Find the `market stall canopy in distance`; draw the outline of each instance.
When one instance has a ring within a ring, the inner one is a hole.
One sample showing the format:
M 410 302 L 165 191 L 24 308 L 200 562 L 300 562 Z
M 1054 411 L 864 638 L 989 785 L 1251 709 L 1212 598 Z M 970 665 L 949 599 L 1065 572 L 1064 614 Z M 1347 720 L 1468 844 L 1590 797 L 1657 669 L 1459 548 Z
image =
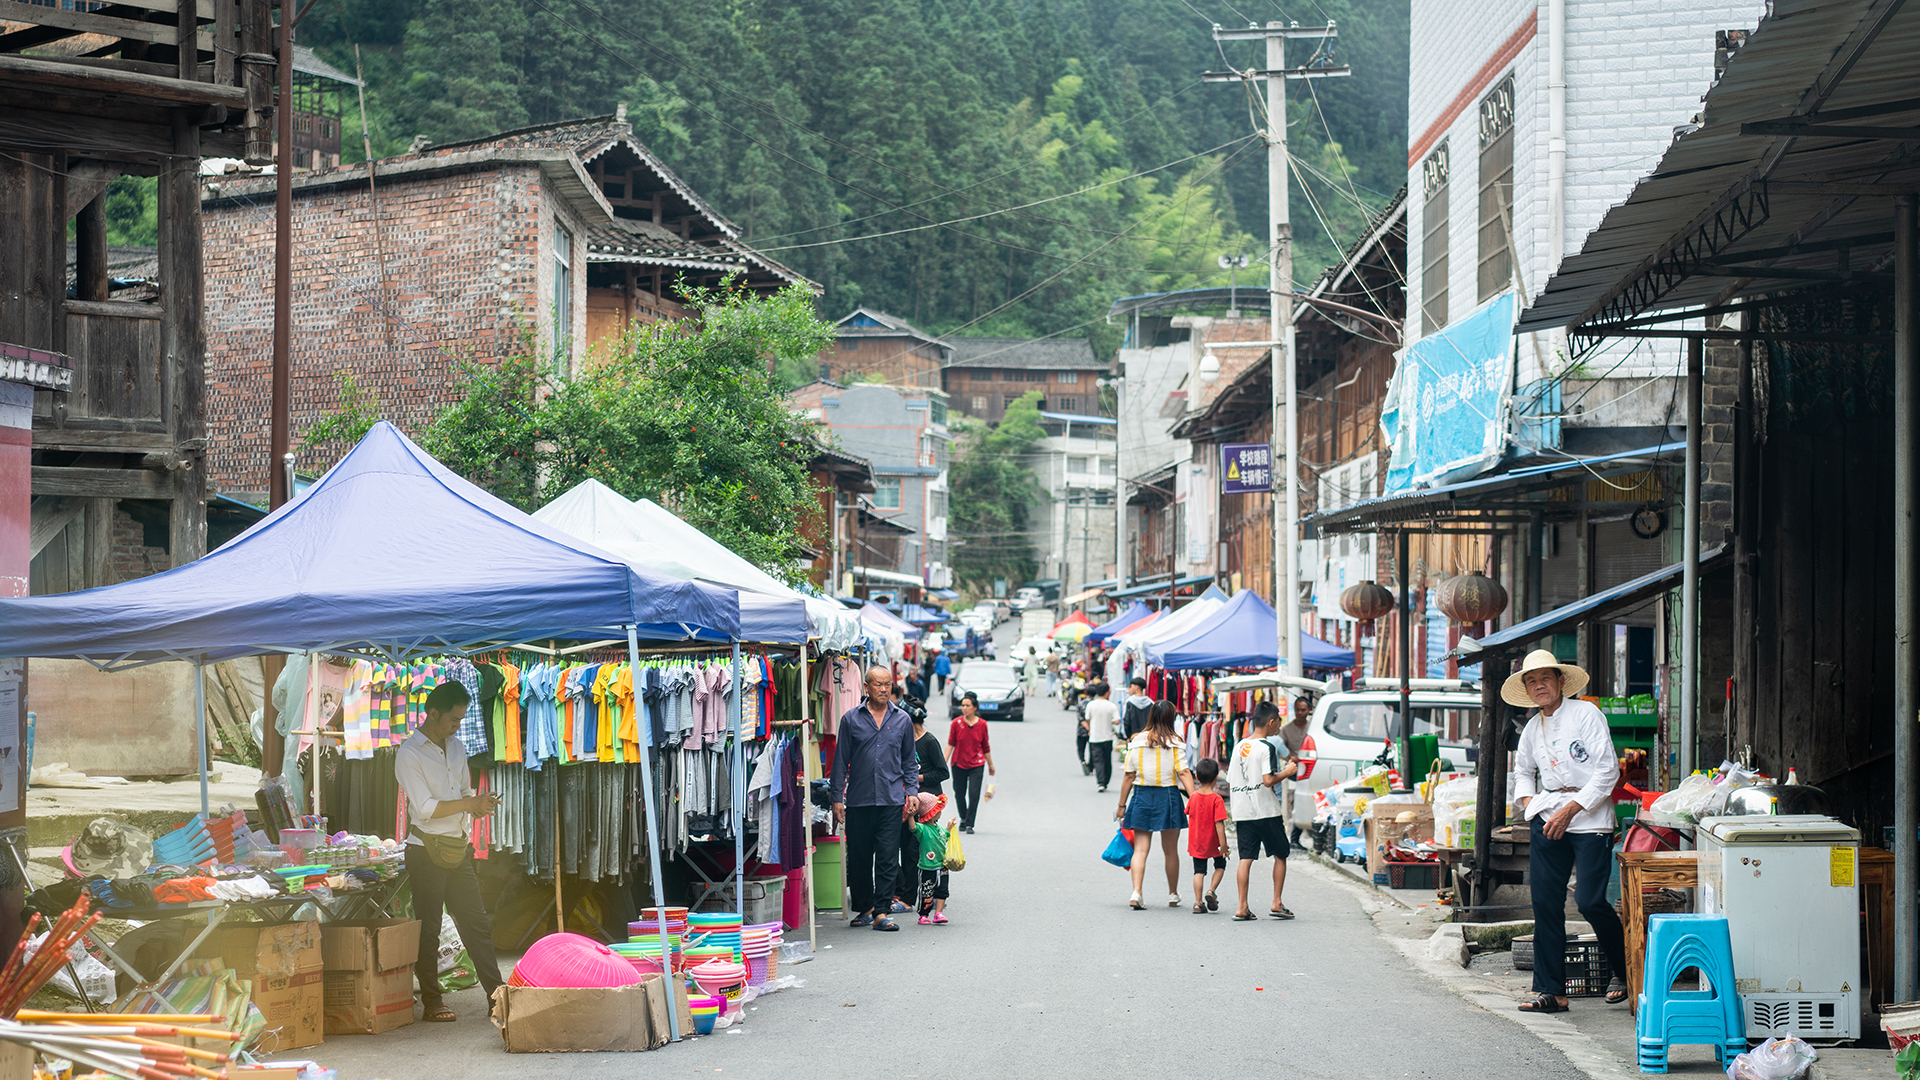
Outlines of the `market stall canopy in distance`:
M 1126 609 L 1088 633 L 1083 641 L 1091 645 L 1100 645 L 1121 631 L 1155 614 L 1154 610 L 1142 602 L 1134 601 Z
M 739 604 L 734 589 L 640 572 L 616 556 L 567 536 L 458 477 L 383 420 L 318 482 L 233 540 L 198 560 L 151 577 L 73 593 L 0 601 L 0 656 L 84 659 L 104 668 L 176 659 L 216 660 L 247 655 L 306 652 L 357 653 L 395 659 L 546 640 L 624 639 L 629 624 L 648 640 L 730 640 L 740 632 Z
M 804 596 L 651 500 L 629 500 L 596 479 L 584 480 L 534 513 L 536 519 L 620 557 L 639 570 L 685 580 L 699 580 L 740 590 L 741 639 L 772 644 L 801 644 L 810 637 L 819 639 L 824 648 L 843 650 L 853 647 L 862 637 L 858 619 L 835 602 Z
M 1251 589 L 1243 589 L 1202 623 L 1175 638 L 1148 643 L 1143 651 L 1149 662 L 1169 670 L 1262 669 L 1276 668 L 1287 658 L 1276 658 L 1278 627 L 1275 611 Z M 1353 666 L 1353 651 L 1340 648 L 1303 631 L 1298 631 L 1302 665 L 1306 668 L 1344 668 Z

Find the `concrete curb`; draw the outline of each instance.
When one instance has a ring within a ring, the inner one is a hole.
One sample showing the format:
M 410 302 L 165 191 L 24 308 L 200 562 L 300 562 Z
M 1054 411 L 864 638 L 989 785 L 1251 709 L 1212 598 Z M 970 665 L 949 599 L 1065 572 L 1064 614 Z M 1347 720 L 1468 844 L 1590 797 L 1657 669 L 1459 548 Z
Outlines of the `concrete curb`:
M 1446 955 L 1436 958 L 1435 937 L 1405 938 L 1381 931 L 1381 935 L 1406 957 L 1409 964 L 1471 1003 L 1534 1034 L 1544 1042 L 1564 1055 L 1574 1067 L 1594 1080 L 1641 1080 L 1637 1064 L 1629 1064 L 1565 1019 L 1519 1012 L 1511 995 L 1487 990 L 1474 975 L 1462 969 L 1459 949 L 1443 950 Z M 1318 867 L 1334 882 L 1352 889 L 1367 915 L 1377 923 L 1382 913 L 1410 910 L 1396 899 L 1328 865 Z

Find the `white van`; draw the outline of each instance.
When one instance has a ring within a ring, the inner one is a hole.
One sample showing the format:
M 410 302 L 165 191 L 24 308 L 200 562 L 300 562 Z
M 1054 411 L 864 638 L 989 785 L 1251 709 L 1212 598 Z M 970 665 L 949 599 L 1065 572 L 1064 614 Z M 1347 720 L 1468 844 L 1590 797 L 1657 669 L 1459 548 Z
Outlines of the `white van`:
M 1354 690 L 1330 692 L 1320 697 L 1308 727 L 1318 759 L 1310 777 L 1299 786 L 1294 799 L 1293 818 L 1295 825 L 1310 826 L 1314 811 L 1311 792 L 1349 784 L 1387 748 L 1387 739 L 1398 737 L 1400 700 L 1397 679 L 1367 678 Z M 1477 765 L 1482 697 L 1473 684 L 1459 680 L 1411 679 L 1410 703 L 1414 721 L 1413 734 L 1439 734 L 1441 756 L 1455 772 L 1474 773 Z

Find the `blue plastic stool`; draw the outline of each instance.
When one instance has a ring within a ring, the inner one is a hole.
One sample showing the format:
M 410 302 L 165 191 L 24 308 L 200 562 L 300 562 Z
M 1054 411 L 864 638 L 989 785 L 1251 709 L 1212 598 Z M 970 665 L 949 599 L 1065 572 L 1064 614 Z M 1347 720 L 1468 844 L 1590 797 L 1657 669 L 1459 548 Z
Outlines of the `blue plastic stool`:
M 1721 1065 L 1746 1049 L 1742 1008 L 1735 986 L 1729 930 L 1725 916 L 1694 914 L 1657 914 L 1650 917 L 1643 990 L 1638 999 L 1636 1030 L 1640 1072 L 1667 1073 L 1668 1050 L 1675 1045 L 1712 1045 Z M 1678 973 L 1690 967 L 1699 969 L 1709 989 L 1677 992 L 1671 988 Z

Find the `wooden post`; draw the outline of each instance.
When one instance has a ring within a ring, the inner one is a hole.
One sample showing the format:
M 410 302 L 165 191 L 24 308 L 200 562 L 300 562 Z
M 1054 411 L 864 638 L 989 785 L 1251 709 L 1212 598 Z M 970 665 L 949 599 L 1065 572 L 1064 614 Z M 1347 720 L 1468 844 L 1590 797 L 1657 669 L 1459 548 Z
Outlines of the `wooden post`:
M 1503 656 L 1481 659 L 1481 721 L 1478 739 L 1480 751 L 1477 771 L 1476 816 L 1472 906 L 1483 907 L 1490 903 L 1494 885 L 1488 868 L 1491 860 L 1491 835 L 1494 828 L 1503 823 L 1506 788 L 1505 714 L 1499 688 L 1509 672 L 1510 660 Z
M 109 298 L 110 285 L 107 264 L 107 242 L 103 192 L 83 206 L 75 218 L 76 238 L 76 293 L 79 300 L 104 301 Z
M 162 172 L 158 186 L 158 249 L 164 310 L 161 329 L 166 376 L 170 381 L 170 425 L 175 444 L 193 459 L 192 466 L 169 473 L 172 490 L 169 524 L 169 568 L 192 562 L 205 552 L 206 481 L 201 459 L 206 430 L 204 411 L 206 342 L 204 320 L 200 189 L 198 172 L 201 153 L 200 131 L 195 110 L 177 109 L 171 112 L 174 152 Z

